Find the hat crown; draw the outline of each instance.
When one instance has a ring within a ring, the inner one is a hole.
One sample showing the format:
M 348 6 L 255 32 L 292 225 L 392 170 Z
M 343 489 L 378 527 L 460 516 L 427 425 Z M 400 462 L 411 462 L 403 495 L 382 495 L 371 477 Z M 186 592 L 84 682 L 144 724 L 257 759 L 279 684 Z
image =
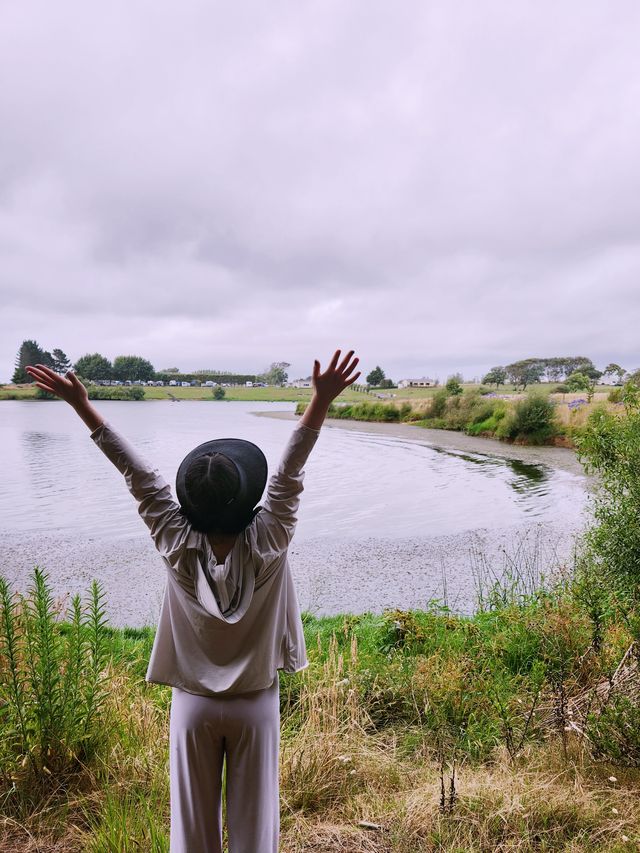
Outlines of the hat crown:
M 179 467 L 176 480 L 177 496 L 184 514 L 195 528 L 203 532 L 239 533 L 249 524 L 257 512 L 255 508 L 264 490 L 267 477 L 267 462 L 263 453 L 254 443 L 241 439 L 228 438 L 205 442 L 192 450 L 183 460 Z

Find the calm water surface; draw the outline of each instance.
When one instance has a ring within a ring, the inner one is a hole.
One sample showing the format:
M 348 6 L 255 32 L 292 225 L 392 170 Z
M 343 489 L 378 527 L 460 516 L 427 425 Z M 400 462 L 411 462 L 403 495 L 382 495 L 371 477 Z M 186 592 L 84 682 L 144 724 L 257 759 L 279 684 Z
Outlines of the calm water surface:
M 563 521 L 572 528 L 579 525 L 585 500 L 584 479 L 578 475 L 543 464 L 435 448 L 389 436 L 325 428 L 309 462 L 296 540 L 310 538 L 355 539 L 365 537 L 397 538 L 452 534 L 477 528 L 500 529 L 527 522 Z M 40 531 L 106 540 L 139 534 L 142 526 L 122 479 L 89 438 L 88 430 L 64 403 L 0 402 L 0 456 L 2 476 L 0 495 L 0 531 L 29 534 Z M 292 404 L 244 402 L 160 402 L 134 403 L 109 401 L 96 404 L 100 411 L 149 458 L 172 484 L 180 461 L 193 446 L 211 438 L 233 436 L 252 440 L 264 450 L 272 470 L 294 425 L 289 421 L 255 416 L 255 411 L 292 410 Z

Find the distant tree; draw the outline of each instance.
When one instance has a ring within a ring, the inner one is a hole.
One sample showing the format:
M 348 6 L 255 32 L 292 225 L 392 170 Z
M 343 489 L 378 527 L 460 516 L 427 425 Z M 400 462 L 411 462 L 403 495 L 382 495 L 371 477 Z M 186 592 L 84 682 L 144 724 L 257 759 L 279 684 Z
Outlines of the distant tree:
M 52 356 L 53 364 L 52 369 L 59 374 L 63 374 L 70 370 L 71 366 L 71 362 L 66 355 L 61 349 L 53 349 Z
M 396 383 L 391 379 L 389 378 L 385 378 L 380 382 L 378 387 L 381 388 L 388 389 L 396 387 Z
M 566 371 L 564 363 L 564 359 L 558 357 L 555 357 L 542 360 L 545 366 L 545 375 L 548 382 L 557 382 L 566 377 Z
M 87 379 L 97 380 L 98 379 L 111 379 L 113 374 L 113 370 L 111 362 L 105 357 L 98 353 L 88 354 L 78 359 L 74 365 L 74 370 L 78 375 Z
M 463 391 L 460 374 L 454 374 L 453 376 L 449 377 L 446 383 L 445 388 L 449 395 L 454 396 L 461 395 Z
M 618 381 L 620 382 L 627 371 L 617 363 L 609 363 L 605 368 L 603 372 L 603 376 L 617 376 Z
M 508 378 L 515 387 L 521 386 L 524 391 L 528 385 L 539 382 L 545 371 L 545 365 L 541 359 L 535 358 L 531 358 L 515 362 L 506 366 L 505 370 Z
M 566 385 L 571 392 L 582 391 L 588 391 L 591 386 L 591 378 L 584 373 L 577 371 L 569 376 L 566 382 Z
M 157 372 L 161 373 L 174 374 L 179 374 L 180 372 L 179 368 L 175 367 L 169 367 L 171 368 L 166 368 L 160 371 Z
M 271 385 L 283 385 L 287 382 L 288 378 L 287 368 L 291 365 L 285 362 L 273 362 L 270 366 L 262 375 L 260 378 L 267 383 Z
M 597 371 L 591 359 L 583 356 L 575 356 L 573 357 L 567 357 L 561 360 L 564 362 L 567 378 L 574 373 L 579 372 L 590 377 Z
M 215 400 L 221 400 L 225 398 L 226 394 L 225 388 L 217 384 L 213 390 L 213 396 Z
M 128 380 L 137 380 L 148 381 L 154 378 L 155 372 L 153 365 L 147 360 L 138 356 L 130 355 L 128 356 L 117 356 L 114 360 L 112 369 L 113 371 L 113 378 L 123 381 Z
M 12 378 L 12 382 L 17 384 L 34 382 L 33 378 L 26 373 L 25 369 L 26 365 L 43 364 L 50 367 L 52 366 L 52 357 L 50 353 L 43 350 L 35 340 L 25 340 L 21 345 L 16 358 L 14 372 Z
M 495 384 L 496 388 L 505 383 L 507 378 L 507 374 L 506 369 L 502 366 L 495 366 L 482 378 L 482 383 L 491 385 Z
M 386 378 L 384 370 L 379 366 L 377 366 L 367 375 L 366 380 L 367 384 L 374 387 L 379 387 L 381 382 Z

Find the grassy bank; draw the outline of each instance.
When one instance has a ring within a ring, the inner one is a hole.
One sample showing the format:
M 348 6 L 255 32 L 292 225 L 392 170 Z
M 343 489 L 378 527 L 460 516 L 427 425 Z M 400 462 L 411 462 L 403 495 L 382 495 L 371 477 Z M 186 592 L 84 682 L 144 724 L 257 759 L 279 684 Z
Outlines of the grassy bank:
M 524 444 L 574 446 L 576 437 L 581 433 L 590 415 L 600 407 L 616 410 L 615 403 L 594 400 L 590 402 L 576 394 L 566 401 L 558 399 L 558 395 L 546 395 L 537 390 L 512 398 L 495 395 L 490 397 L 475 388 L 456 395 L 449 394 L 445 389 L 439 389 L 427 398 L 417 401 L 377 401 L 365 400 L 350 402 L 342 401 L 332 404 L 329 410 L 329 417 L 362 421 L 395 423 L 406 423 L 433 429 L 444 429 L 464 432 L 470 435 L 489 437 Z M 302 414 L 308 402 L 300 401 L 296 408 L 296 414 Z
M 169 400 L 173 398 L 183 401 L 204 401 L 215 402 L 212 388 L 194 387 L 138 387 L 95 387 L 90 388 L 91 399 L 122 399 Z M 260 387 L 250 388 L 240 386 L 226 388 L 224 401 L 307 402 L 311 399 L 311 389 L 270 387 Z M 40 400 L 36 389 L 33 385 L 12 386 L 0 386 L 0 400 Z M 369 395 L 348 387 L 338 399 L 349 402 L 370 399 Z M 128 391 L 139 392 L 135 398 L 127 396 Z
M 614 619 L 595 625 L 586 585 L 560 578 L 545 589 L 531 590 L 526 577 L 512 576 L 508 581 L 481 588 L 475 617 L 460 617 L 435 604 L 430 610 L 303 619 L 311 667 L 297 676 L 281 675 L 282 749 L 282 853 L 309 851 L 458 851 L 533 850 L 618 851 L 635 849 L 640 840 L 640 735 L 637 724 L 637 688 L 633 686 L 634 646 L 626 626 Z M 15 606 L 12 617 L 6 592 L 3 605 L 0 731 L 2 735 L 0 849 L 16 851 L 168 851 L 167 751 L 169 688 L 145 684 L 143 678 L 154 630 L 112 630 L 102 623 L 98 593 L 90 598 L 85 623 L 87 649 L 85 669 L 75 672 L 80 615 L 62 625 L 40 577 L 40 593 Z M 67 705 L 70 666 L 78 699 Z M 85 704 L 94 709 L 90 721 L 83 716 Z M 14 671 L 23 687 L 15 694 Z

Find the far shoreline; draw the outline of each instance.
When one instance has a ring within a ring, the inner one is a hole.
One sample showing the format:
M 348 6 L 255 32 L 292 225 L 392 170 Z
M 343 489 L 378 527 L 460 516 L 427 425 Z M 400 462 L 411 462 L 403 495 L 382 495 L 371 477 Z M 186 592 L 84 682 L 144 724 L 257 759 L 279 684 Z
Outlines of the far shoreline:
M 521 445 L 506 443 L 490 437 L 475 437 L 459 431 L 435 429 L 407 424 L 327 418 L 324 427 L 385 435 L 449 451 L 475 453 L 519 460 L 533 464 L 547 465 L 569 473 L 589 479 L 574 450 L 567 448 L 548 446 Z M 283 411 L 264 412 L 256 411 L 253 415 L 281 420 L 296 421 L 301 417 L 293 412 Z

